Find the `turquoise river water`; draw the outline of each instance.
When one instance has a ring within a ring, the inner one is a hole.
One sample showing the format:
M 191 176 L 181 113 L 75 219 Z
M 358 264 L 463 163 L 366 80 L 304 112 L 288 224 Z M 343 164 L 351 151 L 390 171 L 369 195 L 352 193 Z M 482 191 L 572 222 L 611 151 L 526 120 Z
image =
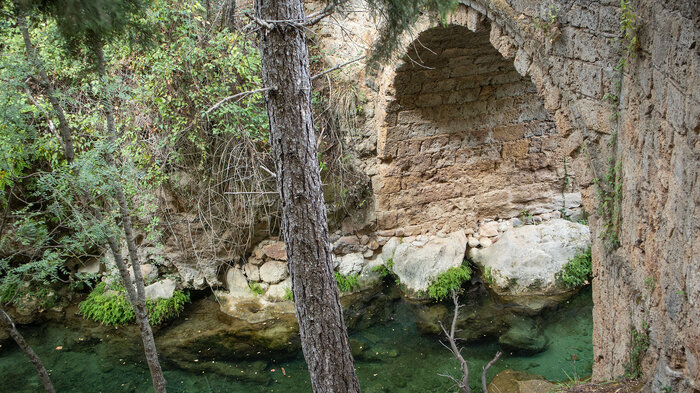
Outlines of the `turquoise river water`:
M 422 336 L 417 329 L 413 315 L 407 305 L 399 306 L 391 322 L 352 333 L 351 337 L 366 344 L 364 355 L 356 358 L 356 368 L 363 392 L 402 392 L 441 393 L 454 391 L 454 385 L 446 378 L 437 375 L 448 373 L 456 376 L 459 370 L 457 363 L 435 337 Z M 21 329 L 49 370 L 57 392 L 132 392 L 139 393 L 152 391 L 147 366 L 143 363 L 134 363 L 129 361 L 107 360 L 97 355 L 110 348 L 95 348 L 110 345 L 106 341 L 78 351 L 62 350 L 62 343 L 75 338 L 81 333 L 50 325 Z M 505 354 L 488 373 L 489 380 L 497 373 L 505 369 L 513 369 L 541 375 L 552 381 L 566 380 L 575 373 L 581 376 L 590 375 L 592 365 L 592 301 L 590 288 L 586 288 L 557 310 L 547 312 L 542 321 L 543 330 L 548 342 L 547 350 L 532 356 L 517 356 Z M 207 373 L 195 373 L 174 369 L 165 371 L 169 392 L 228 392 L 262 393 L 267 392 L 294 393 L 311 392 L 310 383 L 303 357 L 299 356 L 286 361 L 231 362 L 228 366 L 241 370 L 241 378 Z M 7 343 L 0 353 L 0 392 L 25 393 L 43 391 L 30 361 L 11 343 Z M 468 359 L 473 387 L 477 387 L 483 365 L 490 360 L 499 349 L 496 342 L 464 343 L 464 357 Z M 574 365 L 573 354 L 577 360 Z

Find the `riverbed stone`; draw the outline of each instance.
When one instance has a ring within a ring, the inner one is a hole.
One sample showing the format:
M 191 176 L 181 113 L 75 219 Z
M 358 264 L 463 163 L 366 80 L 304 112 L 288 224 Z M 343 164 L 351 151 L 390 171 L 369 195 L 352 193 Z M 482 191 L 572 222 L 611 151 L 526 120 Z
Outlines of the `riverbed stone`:
M 432 236 L 423 241 L 416 243 L 421 245 L 414 245 L 415 238 L 407 238 L 397 246 L 393 258 L 394 264 L 393 271 L 405 287 L 408 293 L 421 291 L 425 291 L 428 287 L 431 279 L 451 268 L 462 266 L 467 244 L 466 235 L 461 230 L 442 237 Z
M 538 225 L 527 225 L 511 229 L 502 234 L 497 243 L 486 249 L 470 249 L 469 254 L 471 258 L 479 267 L 482 272 L 490 272 L 489 277 L 483 277 L 493 291 L 504 300 L 518 304 L 537 313 L 543 308 L 554 304 L 569 297 L 574 292 L 555 278 L 571 258 L 589 248 L 591 240 L 588 226 L 559 219 L 554 219 Z

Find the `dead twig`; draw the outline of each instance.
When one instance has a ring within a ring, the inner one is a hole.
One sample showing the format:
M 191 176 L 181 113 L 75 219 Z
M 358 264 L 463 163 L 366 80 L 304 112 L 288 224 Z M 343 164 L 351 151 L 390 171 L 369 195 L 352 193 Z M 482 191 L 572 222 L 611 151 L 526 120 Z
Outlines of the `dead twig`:
M 367 56 L 362 56 L 358 57 L 349 61 L 343 63 L 329 69 L 325 70 L 318 74 L 311 77 L 311 81 L 312 81 L 322 76 L 331 72 L 339 69 L 345 66 L 361 60 L 365 58 Z
M 441 321 L 439 323 L 442 330 L 448 340 L 449 346 L 441 342 L 442 345 L 452 352 L 454 356 L 458 359 L 462 373 L 462 379 L 458 380 L 451 375 L 439 374 L 438 375 L 451 379 L 463 393 L 471 393 L 469 385 L 469 374 L 468 365 L 461 353 L 461 349 L 457 345 L 457 340 L 455 336 L 459 310 L 463 306 L 459 304 L 458 293 L 454 289 L 452 292 L 452 298 L 454 306 L 454 311 L 449 333 Z M 483 393 L 487 393 L 486 375 L 490 367 L 497 362 L 502 354 L 501 352 L 497 352 L 494 358 L 484 367 L 481 377 Z

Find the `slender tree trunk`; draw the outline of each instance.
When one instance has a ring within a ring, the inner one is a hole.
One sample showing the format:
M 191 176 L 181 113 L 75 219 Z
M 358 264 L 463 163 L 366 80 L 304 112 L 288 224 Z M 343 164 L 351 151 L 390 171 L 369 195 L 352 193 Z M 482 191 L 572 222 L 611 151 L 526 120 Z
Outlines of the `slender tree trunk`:
M 130 213 L 121 184 L 117 181 L 115 187 L 128 249 L 134 273 L 134 280 L 129 276 L 128 268 L 124 262 L 117 236 L 110 234 L 107 239 L 108 243 L 134 311 L 136 321 L 140 331 L 147 362 L 152 378 L 155 393 L 166 392 L 166 382 L 159 362 L 154 338 L 151 327 L 147 318 L 144 283 L 134 239 Z M 23 36 L 27 56 L 39 74 L 43 86 L 55 112 L 59 119 L 59 125 L 66 160 L 71 164 L 74 160 L 74 151 L 72 133 L 68 125 L 65 114 L 56 96 L 53 85 L 48 78 L 46 71 L 32 44 L 25 16 L 22 9 L 16 1 L 14 3 L 18 26 Z M 107 125 L 110 144 L 115 145 L 114 135 L 116 134 L 112 102 L 106 98 L 105 105 L 107 116 Z M 101 44 L 97 44 L 95 50 L 100 76 L 106 80 L 106 73 L 104 57 Z M 105 158 L 108 164 L 116 168 L 117 165 L 111 153 L 107 153 Z M 102 221 L 102 215 L 97 209 L 90 209 L 92 214 L 97 220 Z M 85 194 L 85 200 L 89 203 L 90 197 Z
M 14 4 L 17 24 L 23 37 L 26 54 L 30 62 L 34 67 L 39 75 L 39 81 L 46 92 L 48 98 L 59 120 L 59 129 L 63 143 L 65 157 L 68 163 L 72 164 L 74 160 L 74 145 L 72 135 L 66 119 L 65 114 L 56 96 L 53 84 L 49 79 L 44 67 L 32 44 L 24 12 L 16 0 Z
M 128 271 L 122 272 L 119 266 L 120 273 L 130 293 L 129 293 L 135 313 L 135 318 L 140 331 L 147 362 L 152 376 L 152 380 L 155 392 L 166 392 L 166 382 L 159 361 L 153 333 L 146 312 L 146 303 L 144 282 L 134 238 L 131 215 L 121 183 L 118 179 L 114 182 L 116 197 L 119 207 L 120 217 L 134 274 L 134 283 L 137 289 L 134 293 Z M 108 141 L 111 146 L 116 146 L 116 129 L 113 111 L 113 105 L 110 97 L 103 97 L 107 125 Z M 96 56 L 98 72 L 103 81 L 107 81 L 106 64 L 101 43 L 94 44 L 94 51 Z M 116 259 L 122 256 L 118 246 L 113 238 L 109 238 L 110 247 Z M 118 164 L 109 150 L 104 156 L 108 164 L 118 170 Z
M 270 138 L 276 164 L 277 186 L 282 206 L 282 226 L 287 252 L 303 352 L 307 362 L 314 392 L 354 393 L 360 391 L 359 384 L 354 368 L 336 282 L 333 274 L 325 207 L 322 193 L 311 107 L 311 89 L 308 54 L 303 29 L 283 22 L 263 23 L 260 39 L 264 85 L 275 89 L 267 94 L 266 100 L 270 126 Z M 260 21 L 301 21 L 305 18 L 302 0 L 256 0 L 256 14 Z
M 9 315 L 5 311 L 1 304 L 0 307 L 0 319 L 1 323 L 5 329 L 33 364 L 47 393 L 54 393 L 55 391 L 48 373 L 46 369 L 37 354 L 32 349 L 17 329 Z

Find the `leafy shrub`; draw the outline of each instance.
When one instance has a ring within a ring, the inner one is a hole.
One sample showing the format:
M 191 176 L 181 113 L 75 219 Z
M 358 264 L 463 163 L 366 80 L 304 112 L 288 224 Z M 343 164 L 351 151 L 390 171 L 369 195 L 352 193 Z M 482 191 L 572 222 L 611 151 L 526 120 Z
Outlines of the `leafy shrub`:
M 337 282 L 339 291 L 342 292 L 349 292 L 358 287 L 359 286 L 358 282 L 359 274 L 345 275 L 335 271 L 335 278 Z
M 561 271 L 557 274 L 557 278 L 564 282 L 569 287 L 577 287 L 588 283 L 592 273 L 592 267 L 591 252 L 590 248 L 586 251 L 578 254 L 567 263 Z
M 454 267 L 447 270 L 431 280 L 431 283 L 427 289 L 428 296 L 438 301 L 439 301 L 447 297 L 451 292 L 453 290 L 459 289 L 463 283 L 471 278 L 471 268 L 467 265 L 463 265 L 459 267 Z
M 119 326 L 134 322 L 135 316 L 132 306 L 128 300 L 124 288 L 117 284 L 110 292 L 105 282 L 100 282 L 85 300 L 79 304 L 79 314 L 85 318 L 93 320 L 105 325 Z M 190 301 L 189 294 L 176 290 L 171 298 L 166 299 L 146 300 L 147 315 L 151 325 L 157 325 L 178 316 L 184 308 L 185 303 Z
M 158 325 L 166 321 L 177 317 L 184 309 L 185 304 L 190 301 L 189 294 L 176 290 L 171 298 L 165 299 L 161 298 L 154 300 L 147 300 L 146 302 L 147 314 L 151 325 Z
M 128 324 L 134 320 L 135 316 L 133 309 L 126 297 L 126 293 L 122 290 L 115 292 L 108 292 L 106 283 L 100 282 L 85 300 L 79 304 L 79 314 L 85 318 L 93 320 L 105 325 L 111 325 L 116 326 Z

